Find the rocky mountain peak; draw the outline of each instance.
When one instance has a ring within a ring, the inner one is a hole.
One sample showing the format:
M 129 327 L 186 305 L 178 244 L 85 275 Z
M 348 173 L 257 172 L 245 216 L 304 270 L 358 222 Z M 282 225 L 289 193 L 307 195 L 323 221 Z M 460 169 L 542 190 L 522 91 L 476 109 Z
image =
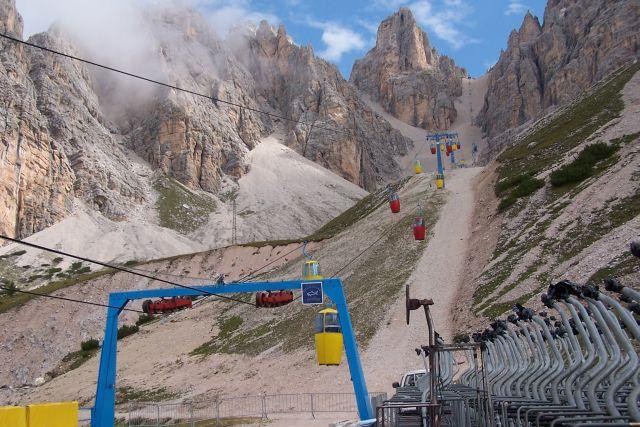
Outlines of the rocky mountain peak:
M 409 8 L 402 8 L 382 22 L 378 28 L 376 44 L 363 58 L 355 62 L 349 80 L 360 90 L 382 105 L 385 110 L 399 119 L 411 125 L 433 130 L 443 130 L 449 128 L 457 114 L 454 105 L 454 99 L 462 94 L 461 79 L 467 75 L 464 69 L 456 66 L 450 58 L 441 55 L 431 46 L 427 35 L 418 25 Z
M 604 77 L 638 57 L 640 53 L 640 4 L 635 0 L 593 0 L 585 3 L 572 0 L 549 0 L 545 9 L 543 26 L 530 12 L 526 14 L 519 30 L 511 33 L 507 48 L 489 73 L 488 87 L 483 108 L 478 116 L 478 122 L 489 137 L 494 137 L 506 130 L 523 124 L 540 116 L 550 107 L 566 103 Z
M 534 40 L 535 38 L 539 36 L 542 30 L 542 27 L 537 17 L 535 17 L 529 10 L 525 16 L 522 24 L 518 32 L 522 42 Z
M 388 58 L 395 60 L 394 66 L 401 71 L 409 71 L 424 70 L 433 68 L 434 62 L 434 58 L 437 62 L 437 53 L 431 49 L 428 38 L 425 32 L 420 29 L 412 14 L 411 10 L 407 8 L 401 8 L 395 13 L 383 21 L 378 27 L 376 45 L 376 50 L 390 50 L 398 55 L 392 55 Z

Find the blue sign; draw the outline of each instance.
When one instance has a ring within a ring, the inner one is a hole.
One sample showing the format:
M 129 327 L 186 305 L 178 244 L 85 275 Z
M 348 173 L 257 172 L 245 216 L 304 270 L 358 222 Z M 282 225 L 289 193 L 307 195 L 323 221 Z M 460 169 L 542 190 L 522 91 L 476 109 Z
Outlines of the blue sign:
M 301 283 L 302 299 L 302 304 L 309 305 L 315 305 L 323 303 L 323 299 L 322 282 L 307 282 L 305 283 Z

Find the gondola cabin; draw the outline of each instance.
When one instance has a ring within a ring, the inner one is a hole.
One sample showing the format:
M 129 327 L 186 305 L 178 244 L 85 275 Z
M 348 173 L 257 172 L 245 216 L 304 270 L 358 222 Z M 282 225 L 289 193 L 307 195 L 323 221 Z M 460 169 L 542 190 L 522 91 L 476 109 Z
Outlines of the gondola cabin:
M 415 174 L 421 174 L 423 171 L 422 165 L 421 165 L 420 161 L 416 159 L 413 163 L 413 170 Z
M 446 146 L 446 152 L 447 156 L 453 151 L 452 146 L 451 144 L 447 143 Z
M 414 239 L 420 241 L 425 239 L 426 232 L 426 228 L 424 218 L 421 216 L 417 216 L 414 221 L 413 226 Z
M 436 153 L 436 145 L 432 143 L 430 146 L 430 151 L 432 155 L 435 155 Z
M 306 280 L 320 280 L 324 277 L 321 275 L 319 263 L 315 260 L 306 260 L 303 265 L 302 277 Z
M 457 143 L 453 143 L 452 146 L 452 151 L 456 151 L 458 150 L 458 146 Z
M 442 189 L 444 186 L 444 179 L 438 178 L 436 180 L 436 188 L 438 189 Z
M 316 315 L 315 322 L 315 343 L 318 365 L 340 365 L 342 357 L 343 341 L 343 337 L 339 321 L 338 313 L 335 309 L 327 308 L 322 310 Z
M 400 212 L 400 200 L 398 195 L 394 192 L 393 192 L 389 194 L 389 205 L 392 213 L 396 213 Z

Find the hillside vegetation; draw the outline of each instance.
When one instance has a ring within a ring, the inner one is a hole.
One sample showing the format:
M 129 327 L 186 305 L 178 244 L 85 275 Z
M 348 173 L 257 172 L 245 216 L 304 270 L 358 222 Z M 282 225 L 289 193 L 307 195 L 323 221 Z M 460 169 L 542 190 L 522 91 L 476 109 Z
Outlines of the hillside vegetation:
M 490 262 L 478 277 L 472 303 L 473 314 L 493 318 L 501 315 L 515 304 L 529 302 L 553 281 L 565 277 L 583 281 L 601 279 L 608 274 L 627 274 L 637 272 L 626 254 L 629 239 L 637 233 L 640 208 L 639 144 L 640 118 L 628 108 L 638 94 L 639 64 L 634 64 L 601 83 L 581 99 L 557 112 L 523 133 L 517 141 L 499 155 L 495 193 L 500 198 L 499 215 L 493 220 L 500 222 L 498 241 Z

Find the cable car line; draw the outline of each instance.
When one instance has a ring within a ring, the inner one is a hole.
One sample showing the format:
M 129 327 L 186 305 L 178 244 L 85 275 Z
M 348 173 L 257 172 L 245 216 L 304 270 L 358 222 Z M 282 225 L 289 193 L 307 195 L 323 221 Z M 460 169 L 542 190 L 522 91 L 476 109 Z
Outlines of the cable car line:
M 201 93 L 156 80 L 95 62 L 46 47 L 13 37 L 0 32 L 0 37 L 4 38 L 11 41 L 54 54 L 120 74 L 151 83 L 207 99 L 217 103 L 221 103 L 246 110 L 291 122 L 298 124 L 303 124 L 320 129 L 342 134 L 349 135 L 349 132 L 329 128 L 298 120 L 288 117 L 265 111 L 217 98 L 213 96 Z
M 383 233 L 373 242 L 365 248 L 359 253 L 339 269 L 334 273 L 330 277 L 330 278 L 334 278 L 357 259 L 386 236 L 386 230 L 385 229 L 385 233 Z M 395 225 L 396 224 L 391 224 L 391 226 Z M 390 226 L 389 229 L 391 228 Z
M 88 258 L 75 255 L 54 249 L 28 242 L 2 235 L 0 235 L 0 238 L 11 242 L 50 252 L 80 260 L 134 275 L 175 286 L 182 288 L 200 292 L 207 295 L 217 297 L 223 299 L 253 306 L 253 304 L 239 299 L 223 295 L 208 292 L 192 287 L 142 273 L 135 272 L 129 269 Z
M 242 283 L 247 281 L 252 278 L 255 277 L 256 273 L 257 273 L 275 262 L 292 253 L 296 251 L 305 244 L 303 242 L 295 248 L 288 252 L 273 260 L 254 271 L 242 277 L 238 280 L 238 283 Z
M 78 303 L 109 308 L 114 308 L 123 310 L 128 311 L 140 313 L 144 313 L 144 311 L 139 310 L 135 309 L 125 308 L 90 301 L 80 300 L 64 297 L 47 294 L 43 294 L 30 291 L 22 290 L 15 288 L 0 286 L 0 289 L 10 292 L 20 293 L 34 296 L 54 299 Z

